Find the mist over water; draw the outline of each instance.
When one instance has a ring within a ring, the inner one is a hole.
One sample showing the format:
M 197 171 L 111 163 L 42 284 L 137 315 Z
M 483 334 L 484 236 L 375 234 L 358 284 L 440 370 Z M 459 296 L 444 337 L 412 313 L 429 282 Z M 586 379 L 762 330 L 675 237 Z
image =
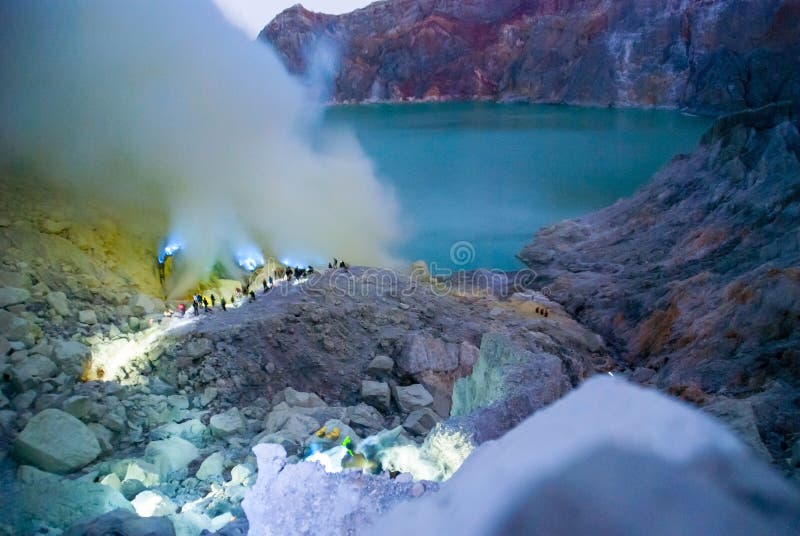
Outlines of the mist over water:
M 238 250 L 256 245 L 266 253 L 298 263 L 321 263 L 334 256 L 356 263 L 386 265 L 395 262 L 389 251 L 400 237 L 394 194 L 376 178 L 372 164 L 347 128 L 319 130 L 322 108 L 301 84 L 290 77 L 269 47 L 252 42 L 227 23 L 211 3 L 185 0 L 112 2 L 87 1 L 5 2 L 0 6 L 0 112 L 0 156 L 3 164 L 24 162 L 33 175 L 73 186 L 80 195 L 126 206 L 168 211 L 170 224 L 164 235 L 183 243 L 184 270 L 173 291 L 185 291 L 217 261 L 232 262 Z

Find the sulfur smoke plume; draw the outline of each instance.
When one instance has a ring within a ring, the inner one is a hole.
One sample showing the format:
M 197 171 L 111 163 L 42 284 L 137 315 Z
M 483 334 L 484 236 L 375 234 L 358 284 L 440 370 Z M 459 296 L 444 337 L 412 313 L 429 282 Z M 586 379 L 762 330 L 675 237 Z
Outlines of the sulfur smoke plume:
M 371 165 L 351 133 L 320 130 L 321 107 L 307 97 L 309 93 L 288 75 L 272 51 L 261 43 L 253 43 L 229 25 L 211 3 L 186 0 L 113 2 L 99 1 L 23 1 L 0 4 L 0 156 L 3 162 L 30 163 L 38 175 L 69 183 L 88 196 L 99 196 L 124 206 L 165 207 L 172 225 L 163 232 L 183 242 L 188 269 L 181 284 L 187 287 L 217 260 L 227 261 L 242 249 L 256 245 L 269 254 L 298 263 L 320 263 L 336 255 L 357 263 L 384 265 L 393 262 L 388 249 L 398 239 L 397 210 L 392 194 L 376 179 Z

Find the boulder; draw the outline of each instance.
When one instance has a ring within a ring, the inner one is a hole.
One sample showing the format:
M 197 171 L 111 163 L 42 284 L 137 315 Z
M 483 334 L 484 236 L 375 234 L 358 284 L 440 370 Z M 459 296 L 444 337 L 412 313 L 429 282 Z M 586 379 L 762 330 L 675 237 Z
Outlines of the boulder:
M 142 487 L 146 487 L 157 486 L 162 480 L 160 473 L 157 467 L 153 464 L 144 460 L 130 460 L 126 466 L 123 475 L 122 483 L 133 481 L 141 483 Z
M 214 452 L 203 460 L 196 473 L 196 478 L 200 480 L 211 480 L 216 478 L 220 478 L 224 469 L 224 461 L 225 459 L 222 453 L 218 452 Z
M 319 396 L 314 393 L 297 391 L 291 387 L 287 387 L 279 396 L 291 407 L 312 408 L 323 407 L 327 407 L 327 405 Z
M 158 468 L 162 479 L 171 473 L 178 471 L 185 468 L 195 459 L 199 456 L 199 451 L 193 444 L 179 437 L 174 437 L 164 440 L 150 441 L 145 450 L 145 457 L 152 462 L 154 466 Z
M 177 506 L 167 495 L 155 490 L 146 490 L 139 493 L 131 502 L 138 515 L 144 517 L 161 517 L 173 514 L 177 511 Z
M 93 325 L 97 323 L 97 317 L 95 311 L 90 309 L 79 311 L 78 316 L 78 322 L 89 325 Z
M 376 410 L 373 406 L 361 403 L 356 406 L 348 407 L 346 412 L 346 416 L 352 426 L 374 433 L 379 431 L 384 428 L 385 420 L 382 414 Z
M 30 293 L 26 289 L 10 287 L 0 287 L 0 308 L 2 308 L 11 305 L 20 304 L 26 302 L 30 297 Z
M 184 353 L 194 359 L 200 358 L 212 353 L 213 349 L 213 345 L 212 341 L 206 338 L 197 338 L 189 341 L 185 346 Z
M 391 395 L 388 383 L 366 380 L 362 380 L 360 395 L 363 402 L 372 406 L 383 412 L 389 411 Z
M 60 291 L 57 291 L 48 293 L 45 299 L 52 309 L 59 315 L 63 317 L 67 317 L 70 316 L 71 312 L 66 294 Z
M 454 370 L 459 367 L 459 345 L 452 343 L 446 343 L 440 339 L 419 333 L 410 334 L 403 346 L 403 350 L 398 359 L 397 364 L 400 369 L 408 373 L 413 374 L 429 370 L 436 372 L 446 372 Z
M 383 355 L 377 355 L 368 365 L 367 370 L 367 374 L 378 377 L 385 377 L 391 374 L 394 368 L 394 360 L 387 356 Z
M 17 458 L 23 462 L 32 464 L 46 471 L 57 473 L 69 473 L 77 470 L 94 460 L 102 451 L 94 434 L 86 425 L 76 418 L 60 410 L 51 408 L 43 411 L 31 418 L 14 443 L 14 452 Z
M 77 341 L 71 340 L 62 340 L 55 343 L 52 354 L 52 358 L 57 362 L 62 369 L 70 373 L 79 373 L 85 360 L 91 358 L 91 349 L 87 346 Z
M 397 387 L 395 390 L 395 399 L 398 406 L 402 411 L 408 413 L 420 408 L 427 407 L 433 404 L 433 396 L 420 384 L 415 384 L 405 387 Z
M 96 437 L 101 448 L 102 454 L 109 454 L 113 449 L 112 438 L 113 440 L 113 432 L 104 426 L 98 423 L 88 423 L 88 427 Z
M 231 479 L 230 483 L 234 485 L 250 485 L 252 478 L 255 474 L 255 469 L 248 463 L 235 465 L 231 470 Z
M 200 403 L 202 407 L 206 407 L 216 398 L 218 394 L 218 390 L 213 387 L 206 387 L 203 392 L 200 396 Z
M 246 423 L 244 419 L 241 415 L 238 409 L 234 407 L 223 413 L 212 416 L 209 423 L 209 428 L 213 436 L 218 437 L 224 437 L 243 432 L 246 427 Z
M 82 419 L 88 415 L 92 408 L 93 404 L 90 397 L 82 395 L 75 395 L 65 399 L 62 405 L 62 410 L 79 419 Z
M 209 430 L 200 420 L 195 418 L 180 423 L 170 422 L 151 430 L 150 437 L 157 440 L 164 439 L 174 436 L 182 438 L 190 442 L 199 447 L 203 445 Z
M 26 343 L 26 346 L 33 346 L 33 335 L 35 330 L 29 321 L 0 308 L 0 334 L 11 341 L 22 341 Z
M 173 525 L 169 519 L 158 517 L 144 518 L 124 509 L 117 509 L 102 515 L 92 520 L 75 525 L 65 532 L 63 536 L 106 536 L 110 535 L 125 536 L 175 536 Z
M 38 354 L 34 354 L 26 357 L 19 363 L 14 366 L 11 370 L 12 381 L 17 389 L 21 391 L 25 391 L 34 387 L 44 380 L 55 376 L 58 371 L 58 368 L 55 363 L 46 357 Z
M 418 435 L 426 435 L 441 419 L 435 412 L 428 408 L 421 408 L 411 412 L 402 425 L 408 431 Z
M 64 530 L 76 524 L 117 509 L 133 512 L 133 507 L 120 492 L 108 486 L 79 479 L 75 480 L 63 479 L 50 476 L 44 476 L 24 482 L 20 487 L 19 492 L 13 499 L 18 504 L 9 506 L 17 512 L 21 519 L 21 525 L 16 533 L 23 534 L 34 533 L 33 527 L 41 523 L 59 530 Z
M 128 303 L 129 307 L 133 310 L 141 309 L 141 313 L 146 315 L 156 313 L 163 312 L 165 307 L 163 301 L 149 295 L 140 293 L 133 296 Z

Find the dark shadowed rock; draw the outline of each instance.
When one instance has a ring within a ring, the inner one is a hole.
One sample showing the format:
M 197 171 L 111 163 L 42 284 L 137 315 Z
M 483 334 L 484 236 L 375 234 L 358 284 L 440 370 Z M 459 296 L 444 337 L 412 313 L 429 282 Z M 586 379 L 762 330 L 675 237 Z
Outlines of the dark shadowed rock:
M 331 96 L 335 101 L 489 99 L 590 104 L 683 107 L 697 112 L 720 113 L 800 97 L 800 6 L 791 0 L 765 0 L 757 2 L 676 2 L 669 0 L 570 0 L 562 2 L 533 0 L 479 0 L 459 3 L 440 0 L 400 0 L 376 3 L 351 13 L 337 16 L 312 13 L 298 4 L 280 14 L 260 33 L 260 39 L 273 45 L 291 73 L 305 74 L 318 67 L 313 63 L 320 46 L 341 54 Z
M 691 155 L 676 157 L 635 195 L 597 213 L 541 230 L 519 257 L 540 275 L 540 281 L 565 308 L 588 326 L 605 336 L 623 359 L 623 366 L 646 367 L 656 372 L 648 381 L 688 400 L 702 401 L 706 394 L 719 393 L 752 398 L 759 433 L 776 461 L 784 460 L 800 425 L 796 404 L 800 396 L 800 330 L 796 329 L 800 320 L 800 137 L 797 112 L 788 103 L 720 118 Z
M 104 536 L 108 535 L 123 536 L 174 536 L 175 532 L 172 523 L 166 517 L 140 517 L 134 513 L 121 509 L 117 509 L 90 521 L 73 526 L 65 532 L 63 536 Z

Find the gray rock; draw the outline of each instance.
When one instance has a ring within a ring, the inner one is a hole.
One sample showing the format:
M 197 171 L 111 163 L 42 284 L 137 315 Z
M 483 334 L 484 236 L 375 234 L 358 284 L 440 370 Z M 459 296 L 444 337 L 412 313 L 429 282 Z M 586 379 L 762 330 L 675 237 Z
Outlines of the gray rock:
M 379 431 L 384 428 L 384 417 L 373 406 L 365 404 L 360 404 L 356 406 L 348 407 L 346 413 L 346 417 L 350 420 L 350 425 L 374 433 Z
M 387 356 L 383 355 L 378 355 L 370 362 L 367 368 L 367 374 L 369 374 L 378 377 L 384 377 L 390 375 L 394 368 L 394 360 Z
M 194 359 L 197 359 L 212 353 L 213 349 L 213 345 L 212 341 L 206 338 L 200 338 L 196 339 L 193 339 L 188 342 L 185 347 L 185 354 Z
M 232 408 L 225 412 L 212 416 L 209 423 L 209 428 L 213 436 L 218 437 L 224 437 L 236 434 L 244 431 L 246 424 L 238 409 Z
M 80 373 L 83 362 L 91 357 L 91 349 L 87 346 L 77 341 L 71 340 L 63 340 L 57 342 L 54 346 L 52 356 L 62 369 L 72 374 Z
M 89 325 L 93 325 L 97 323 L 97 317 L 95 311 L 90 309 L 79 311 L 78 316 L 78 322 Z
M 57 473 L 70 473 L 88 464 L 100 454 L 101 450 L 97 440 L 89 428 L 78 419 L 58 409 L 47 409 L 34 416 L 27 424 L 14 443 L 14 452 L 16 457 L 25 463 L 29 463 L 46 471 Z
M 66 294 L 60 291 L 56 291 L 48 293 L 45 299 L 52 309 L 59 315 L 63 317 L 67 317 L 71 315 L 71 311 L 69 305 Z
M 97 439 L 99 445 L 103 454 L 108 454 L 112 452 L 113 448 L 112 439 L 113 441 L 113 432 L 99 423 L 90 423 L 86 426 L 90 429 Z
M 63 536 L 105 536 L 109 535 L 124 536 L 174 536 L 175 532 L 172 523 L 169 519 L 160 517 L 141 517 L 127 510 L 117 509 L 89 521 L 74 526 L 65 532 Z
M 366 380 L 362 380 L 360 395 L 363 402 L 372 406 L 384 412 L 389 410 L 391 397 L 390 389 L 388 383 Z
M 2 308 L 11 305 L 20 304 L 25 302 L 30 298 L 30 294 L 26 289 L 9 287 L 0 287 L 0 308 Z
M 31 337 L 33 328 L 30 322 L 5 310 L 0 309 L 0 334 L 11 341 L 29 341 Z M 33 345 L 32 340 L 30 346 Z
M 62 405 L 62 410 L 79 419 L 82 419 L 88 415 L 92 408 L 92 401 L 89 397 L 82 395 L 76 395 L 66 399 Z
M 415 384 L 405 387 L 397 387 L 395 390 L 395 400 L 399 408 L 404 412 L 408 413 L 420 408 L 427 407 L 433 404 L 433 396 L 420 384 Z
M 224 461 L 225 459 L 222 453 L 218 452 L 214 452 L 203 460 L 196 473 L 196 478 L 205 481 L 220 478 L 224 469 Z
M 326 407 L 327 405 L 319 396 L 314 393 L 297 391 L 291 387 L 287 387 L 282 393 L 282 400 L 286 402 L 289 406 L 294 407 L 309 408 Z
M 413 374 L 428 370 L 439 372 L 446 372 L 454 370 L 459 367 L 459 346 L 453 343 L 446 343 L 440 339 L 419 333 L 409 335 L 403 347 L 403 351 L 399 357 L 397 363 L 398 367 L 404 371 Z
M 116 509 L 122 509 L 132 512 L 133 508 L 120 492 L 108 486 L 81 480 L 71 480 L 44 476 L 29 481 L 20 486 L 19 496 L 15 497 L 17 501 L 16 510 L 22 519 L 20 534 L 27 534 L 36 523 L 44 523 L 53 528 L 64 530 L 87 519 L 91 519 Z
M 206 407 L 216 398 L 218 394 L 218 390 L 213 387 L 206 387 L 200 397 L 200 403 L 202 407 Z
M 185 468 L 194 460 L 199 456 L 199 451 L 193 444 L 179 437 L 172 437 L 164 440 L 152 441 L 147 445 L 145 452 L 145 456 L 159 471 L 162 480 L 170 474 L 181 470 Z
M 422 408 L 412 411 L 407 417 L 402 426 L 408 431 L 418 435 L 426 435 L 441 419 L 435 412 L 428 408 Z
M 34 387 L 44 380 L 52 377 L 56 375 L 58 368 L 55 363 L 46 357 L 38 354 L 34 354 L 28 356 L 12 368 L 11 373 L 13 384 L 21 391 L 25 391 Z

